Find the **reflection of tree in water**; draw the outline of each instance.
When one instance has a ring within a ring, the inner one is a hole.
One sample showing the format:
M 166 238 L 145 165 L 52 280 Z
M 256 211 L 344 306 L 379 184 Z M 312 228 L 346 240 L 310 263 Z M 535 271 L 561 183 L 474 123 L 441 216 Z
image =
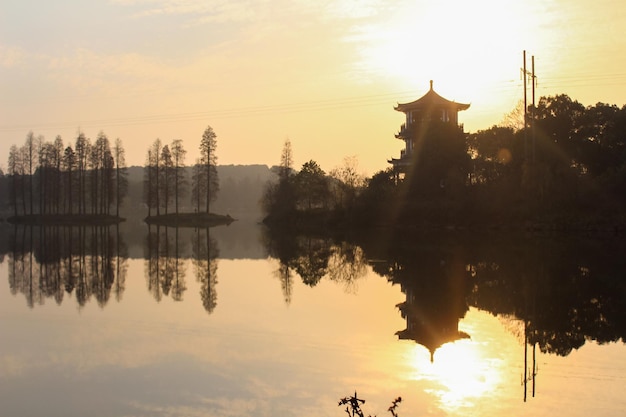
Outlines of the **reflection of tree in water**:
M 280 282 L 284 300 L 287 305 L 291 303 L 293 287 L 293 279 L 294 259 L 298 256 L 297 245 L 297 240 L 295 234 L 291 233 L 282 233 L 268 229 L 263 229 L 262 237 L 262 241 L 267 250 L 269 256 L 278 260 L 279 264 L 278 268 L 274 273 L 278 278 Z
M 156 225 L 157 226 L 148 226 L 148 235 L 146 241 L 145 252 L 146 274 L 148 290 L 152 294 L 156 301 L 161 301 L 163 297 L 171 296 L 174 301 L 182 301 L 184 293 L 186 289 L 185 274 L 186 274 L 184 261 L 181 257 L 181 254 L 184 249 L 184 242 L 179 237 L 179 229 L 175 228 Z
M 542 352 L 565 356 L 590 340 L 602 343 L 626 340 L 626 311 L 623 307 L 626 300 L 626 286 L 622 277 L 626 275 L 626 262 L 623 256 L 625 243 L 621 241 L 603 241 L 567 239 L 536 239 L 504 244 L 497 250 L 478 245 L 474 247 L 473 257 L 469 262 L 475 277 L 475 288 L 469 299 L 471 304 L 487 309 L 495 314 L 515 316 L 524 323 L 526 338 L 531 345 L 537 344 Z
M 12 294 L 23 293 L 30 308 L 37 304 L 43 304 L 46 298 L 53 298 L 57 304 L 61 304 L 65 293 L 73 294 L 81 308 L 93 296 L 101 307 L 107 304 L 112 292 L 117 300 L 121 299 L 125 286 L 128 250 L 117 229 L 105 226 L 73 227 L 67 226 L 14 226 L 10 237 L 11 247 L 9 266 L 9 283 Z
M 367 272 L 367 260 L 361 247 L 345 242 L 332 246 L 330 258 L 328 262 L 328 275 L 330 280 L 344 284 L 346 291 L 352 292 L 356 292 L 357 286 L 357 280 L 365 276 Z
M 219 255 L 219 251 L 216 240 L 209 234 L 209 228 L 201 229 L 195 229 L 195 235 L 192 241 L 192 251 L 194 271 L 197 281 L 201 283 L 200 295 L 205 310 L 210 314 L 213 312 L 217 304 L 217 293 L 216 289 L 217 281 L 217 259 Z
M 372 263 L 375 272 L 400 284 L 408 300 L 398 306 L 407 320 L 407 328 L 400 336 L 409 336 L 415 326 L 436 327 L 450 332 L 449 337 L 456 335 L 454 327 L 469 305 L 521 323 L 516 332 L 532 346 L 538 345 L 543 353 L 566 355 L 590 340 L 605 343 L 626 339 L 626 286 L 621 278 L 626 275 L 625 242 L 614 240 L 580 240 L 570 237 L 560 239 L 502 235 L 483 236 L 461 235 L 435 236 L 417 235 L 410 239 L 366 240 L 362 244 L 369 258 L 379 260 Z M 413 325 L 407 318 L 413 316 Z
M 293 267 L 301 278 L 303 283 L 309 286 L 314 287 L 327 272 L 329 258 L 331 251 L 328 239 L 324 239 L 301 236 L 297 238 L 296 244 L 298 250 L 296 258 L 292 260 Z
M 291 300 L 294 274 L 298 274 L 304 284 L 313 287 L 326 277 L 333 281 L 345 284 L 346 291 L 354 291 L 357 278 L 365 277 L 367 264 L 362 251 L 358 246 L 344 242 L 337 244 L 331 238 L 301 235 L 297 236 L 291 233 L 282 233 L 275 231 L 266 230 L 263 236 L 263 241 L 271 258 L 278 259 L 279 265 L 274 274 L 279 278 L 285 302 L 289 304 Z
M 281 284 L 281 288 L 283 295 L 284 301 L 288 306 L 291 302 L 292 298 L 293 284 L 293 275 L 292 268 L 286 263 L 280 262 L 278 268 L 275 272 L 275 274 L 279 279 Z

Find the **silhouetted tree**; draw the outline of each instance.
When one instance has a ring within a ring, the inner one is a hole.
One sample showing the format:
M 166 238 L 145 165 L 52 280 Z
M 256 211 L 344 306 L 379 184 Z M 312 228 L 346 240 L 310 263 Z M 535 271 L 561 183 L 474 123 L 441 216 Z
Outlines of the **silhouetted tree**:
M 182 140 L 177 139 L 172 142 L 171 150 L 174 168 L 174 189 L 175 211 L 177 215 L 179 211 L 179 200 L 184 197 L 186 190 L 186 186 L 187 184 L 185 176 L 185 162 L 186 150 L 184 149 Z
M 37 158 L 36 139 L 34 134 L 31 130 L 27 135 L 26 140 L 24 147 L 25 148 L 23 159 L 24 157 L 25 170 L 27 177 L 28 181 L 29 209 L 29 214 L 33 214 L 34 189 L 35 187 L 34 181 L 33 181 L 35 169 L 37 164 Z
M 22 154 L 16 145 L 12 145 L 9 152 L 8 165 L 8 174 L 11 178 L 10 193 L 11 202 L 13 207 L 14 215 L 18 215 L 18 200 L 24 201 L 23 189 L 20 184 L 23 179 L 23 167 Z
M 292 166 L 293 162 L 293 157 L 290 139 L 287 139 L 284 143 L 281 154 L 280 163 L 276 171 L 278 177 L 277 181 L 270 181 L 266 184 L 261 203 L 264 211 L 267 215 L 265 222 L 271 222 L 275 220 L 281 221 L 290 218 L 295 213 L 297 199 L 294 178 L 294 174 Z
M 311 160 L 303 164 L 300 171 L 296 174 L 295 178 L 296 192 L 301 205 L 310 210 L 313 208 L 323 208 L 327 206 L 327 202 L 330 195 L 328 180 L 324 172 L 315 161 Z
M 352 208 L 359 192 L 365 183 L 365 177 L 358 172 L 358 160 L 354 157 L 345 157 L 342 166 L 331 170 L 329 174 L 331 178 L 331 191 L 333 196 L 335 208 L 344 210 Z
M 206 189 L 208 186 L 208 181 L 206 177 L 207 171 L 201 163 L 200 159 L 197 159 L 196 162 L 192 168 L 192 191 L 191 198 L 193 207 L 194 205 L 196 213 L 200 213 L 202 205 L 205 203 L 207 194 Z
M 203 168 L 206 172 L 205 177 L 207 181 L 206 194 L 206 213 L 210 213 L 209 209 L 210 203 L 216 199 L 219 188 L 219 181 L 216 167 L 217 165 L 217 159 L 216 150 L 217 146 L 216 135 L 212 128 L 209 125 L 204 132 L 200 144 L 201 161 Z
M 144 188 L 144 193 L 149 209 L 149 213 L 151 213 L 151 208 L 156 208 L 156 215 L 160 216 L 160 209 L 162 202 L 161 194 L 162 188 L 161 181 L 162 183 L 162 168 L 161 155 L 163 146 L 161 141 L 158 137 L 153 143 L 147 154 L 147 164 L 146 168 L 147 172 L 144 176 Z
M 76 164 L 76 168 L 78 176 L 78 210 L 79 214 L 86 214 L 87 180 L 88 160 L 88 156 L 90 152 L 91 145 L 89 139 L 81 132 L 79 132 L 75 144 Z
M 115 186 L 116 216 L 119 216 L 120 206 L 128 191 L 128 172 L 125 160 L 125 151 L 121 140 L 117 138 L 113 149 L 113 153 L 115 161 Z
M 162 189 L 161 194 L 166 216 L 168 213 L 168 208 L 173 196 L 174 181 L 175 179 L 174 167 L 171 153 L 168 145 L 166 143 L 163 147 L 160 154 L 161 178 L 160 182 Z

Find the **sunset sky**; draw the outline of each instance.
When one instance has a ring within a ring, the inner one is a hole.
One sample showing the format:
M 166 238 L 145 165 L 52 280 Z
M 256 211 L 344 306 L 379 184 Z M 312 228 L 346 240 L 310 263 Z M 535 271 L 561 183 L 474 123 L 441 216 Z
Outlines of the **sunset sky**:
M 370 175 L 388 166 L 386 160 L 399 154 L 402 143 L 394 137 L 404 117 L 393 109 L 394 105 L 422 97 L 433 79 L 435 90 L 448 99 L 472 104 L 459 118 L 469 133 L 496 125 L 524 97 L 521 78 L 522 50 L 534 56 L 538 81 L 537 96 L 565 93 L 587 106 L 602 102 L 623 106 L 626 102 L 626 3 L 622 0 L 477 0 L 473 1 L 377 0 L 310 1 L 306 0 L 54 0 L 0 0 L 0 167 L 5 168 L 10 144 L 22 145 L 29 130 L 51 141 L 58 135 L 71 145 L 80 129 L 93 140 L 102 129 L 112 141 L 122 138 L 130 165 L 143 164 L 148 146 L 158 137 L 166 143 L 182 138 L 188 151 L 187 164 L 192 163 L 203 131 L 210 124 L 218 135 L 218 164 L 278 164 L 284 140 L 291 139 L 296 168 L 313 158 L 326 172 L 342 164 L 343 158 L 357 156 L 362 173 Z

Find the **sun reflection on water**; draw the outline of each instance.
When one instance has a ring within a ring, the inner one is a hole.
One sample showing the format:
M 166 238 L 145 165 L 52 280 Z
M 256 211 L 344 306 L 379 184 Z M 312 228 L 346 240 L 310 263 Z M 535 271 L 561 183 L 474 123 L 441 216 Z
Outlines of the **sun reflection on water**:
M 464 339 L 442 345 L 435 351 L 432 363 L 430 359 L 430 354 L 423 346 L 415 345 L 410 354 L 413 371 L 412 379 L 418 381 L 427 381 L 429 386 L 425 391 L 433 396 L 438 400 L 440 408 L 448 412 L 457 412 L 464 408 L 475 407 L 483 401 L 493 397 L 495 393 L 502 384 L 506 365 L 503 362 L 488 344 L 469 339 Z

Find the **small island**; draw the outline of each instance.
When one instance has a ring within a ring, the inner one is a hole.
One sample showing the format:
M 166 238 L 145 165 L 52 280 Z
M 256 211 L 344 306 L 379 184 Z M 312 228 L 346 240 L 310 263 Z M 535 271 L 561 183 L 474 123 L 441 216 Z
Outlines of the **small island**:
M 106 226 L 115 225 L 125 221 L 122 217 L 112 215 L 92 214 L 34 214 L 30 215 L 26 215 L 12 216 L 7 218 L 7 222 L 16 225 L 28 225 L 45 226 L 49 225 L 70 226 Z
M 178 214 L 169 214 L 154 216 L 147 216 L 144 220 L 148 225 L 152 225 L 178 227 L 210 227 L 224 225 L 230 225 L 235 219 L 229 215 L 223 215 L 211 213 L 180 213 Z

